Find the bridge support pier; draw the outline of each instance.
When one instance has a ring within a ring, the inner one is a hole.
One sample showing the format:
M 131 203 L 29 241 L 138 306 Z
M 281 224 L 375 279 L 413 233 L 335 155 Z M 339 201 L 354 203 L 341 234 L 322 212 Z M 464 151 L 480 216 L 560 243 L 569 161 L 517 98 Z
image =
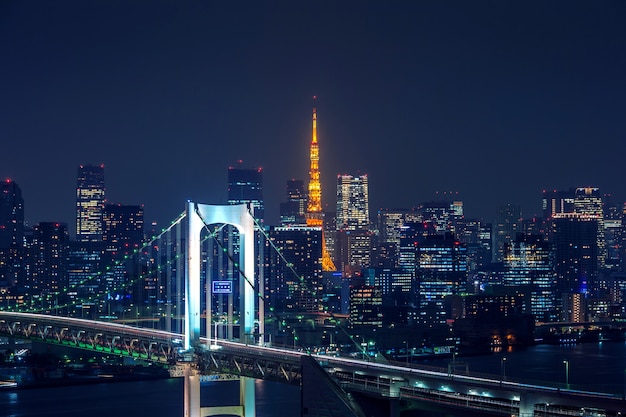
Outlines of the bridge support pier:
M 184 380 L 184 417 L 201 417 L 200 392 L 200 384 L 199 375 L 192 369 L 190 364 L 186 364 L 184 370 L 183 376 Z
M 400 417 L 401 409 L 401 407 L 400 400 L 396 398 L 390 398 L 389 401 L 390 405 L 389 410 L 389 417 Z
M 222 415 L 226 415 L 242 417 L 255 417 L 256 412 L 255 401 L 255 389 L 254 378 L 242 377 L 239 378 L 240 392 L 239 405 L 234 405 L 201 407 L 200 394 L 200 376 L 196 370 L 192 369 L 190 364 L 186 364 L 184 371 L 184 417 L 205 417 Z

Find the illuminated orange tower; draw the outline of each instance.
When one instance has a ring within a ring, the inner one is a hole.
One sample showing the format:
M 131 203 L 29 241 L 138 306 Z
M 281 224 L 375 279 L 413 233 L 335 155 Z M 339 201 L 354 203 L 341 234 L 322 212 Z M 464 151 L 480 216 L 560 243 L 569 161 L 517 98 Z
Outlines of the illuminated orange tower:
M 316 96 L 313 97 L 312 130 L 312 138 L 310 150 L 310 179 L 308 187 L 308 193 L 307 216 L 306 215 L 307 226 L 322 227 L 322 267 L 324 271 L 335 271 L 336 268 L 327 250 L 325 240 L 324 231 L 324 214 L 322 210 L 321 195 L 321 187 L 319 165 L 319 147 L 317 137 L 317 126 Z

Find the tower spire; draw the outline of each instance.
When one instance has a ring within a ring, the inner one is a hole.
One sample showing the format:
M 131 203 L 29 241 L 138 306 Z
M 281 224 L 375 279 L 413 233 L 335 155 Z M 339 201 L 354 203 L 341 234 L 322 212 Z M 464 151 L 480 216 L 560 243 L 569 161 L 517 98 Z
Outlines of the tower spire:
M 316 103 L 317 97 L 313 95 L 312 130 L 312 137 L 310 149 L 310 177 L 308 189 L 308 193 L 307 214 L 306 218 L 308 226 L 317 227 L 321 227 L 322 231 L 322 267 L 324 271 L 335 271 L 336 268 L 327 250 L 325 241 L 324 230 L 324 224 L 321 197 L 321 187 L 319 165 L 319 148 L 317 136 L 317 116 Z

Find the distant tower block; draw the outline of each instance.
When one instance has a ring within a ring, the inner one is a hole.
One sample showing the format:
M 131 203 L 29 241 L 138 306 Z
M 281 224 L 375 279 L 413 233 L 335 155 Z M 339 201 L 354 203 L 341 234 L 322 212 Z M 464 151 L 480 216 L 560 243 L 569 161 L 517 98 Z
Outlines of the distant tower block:
M 308 226 L 322 228 L 322 267 L 324 271 L 335 271 L 336 268 L 327 250 L 323 231 L 324 221 L 324 214 L 322 210 L 321 195 L 322 195 L 320 178 L 319 163 L 319 147 L 317 137 L 317 114 L 315 101 L 317 97 L 313 96 L 314 101 L 312 119 L 312 138 L 310 150 L 310 179 L 308 189 L 308 200 L 306 221 Z
M 188 223 L 186 267 L 184 349 L 190 349 L 199 342 L 201 325 L 200 318 L 200 287 L 201 253 L 200 249 L 201 231 L 205 226 L 212 224 L 231 224 L 238 230 L 240 237 L 239 265 L 242 272 L 239 279 L 240 297 L 240 319 L 242 339 L 254 332 L 255 309 L 254 276 L 254 218 L 250 212 L 252 208 L 245 204 L 231 205 L 207 205 L 188 201 L 186 214 Z M 207 328 L 210 328 L 211 314 L 206 314 Z M 264 317 L 259 317 L 259 324 L 262 329 Z

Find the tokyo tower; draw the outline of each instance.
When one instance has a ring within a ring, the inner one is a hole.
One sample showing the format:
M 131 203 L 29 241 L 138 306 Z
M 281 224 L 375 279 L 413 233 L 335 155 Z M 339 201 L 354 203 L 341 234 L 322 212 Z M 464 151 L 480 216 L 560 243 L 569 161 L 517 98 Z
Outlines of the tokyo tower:
M 308 199 L 306 221 L 308 226 L 317 227 L 321 227 L 322 231 L 322 267 L 324 271 L 336 271 L 336 268 L 327 250 L 325 241 L 324 228 L 324 214 L 322 210 L 321 195 L 321 187 L 319 165 L 319 147 L 317 137 L 317 124 L 316 97 L 314 96 L 312 119 L 312 139 L 310 149 L 310 178 L 308 188 Z

